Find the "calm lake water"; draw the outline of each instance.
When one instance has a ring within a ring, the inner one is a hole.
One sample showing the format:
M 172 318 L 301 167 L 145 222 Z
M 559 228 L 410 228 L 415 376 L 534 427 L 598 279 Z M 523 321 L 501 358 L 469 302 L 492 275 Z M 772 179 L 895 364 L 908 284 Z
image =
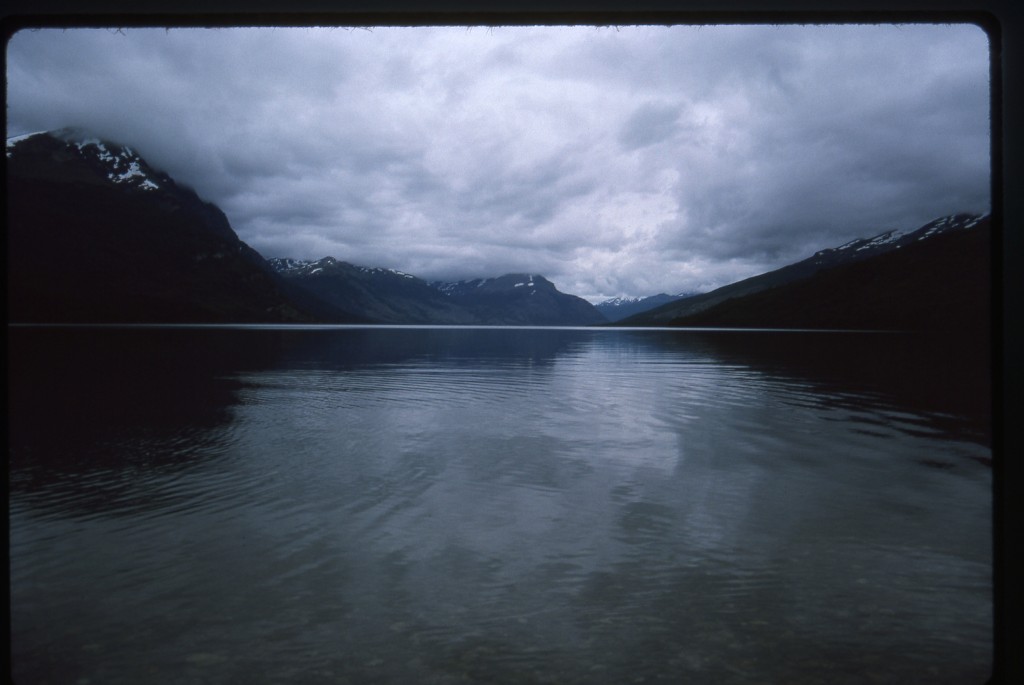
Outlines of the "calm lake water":
M 12 671 L 16 683 L 652 683 L 984 683 L 992 665 L 991 492 L 988 363 L 979 347 L 898 334 L 635 330 L 239 327 L 235 328 L 9 328 L 10 528 Z

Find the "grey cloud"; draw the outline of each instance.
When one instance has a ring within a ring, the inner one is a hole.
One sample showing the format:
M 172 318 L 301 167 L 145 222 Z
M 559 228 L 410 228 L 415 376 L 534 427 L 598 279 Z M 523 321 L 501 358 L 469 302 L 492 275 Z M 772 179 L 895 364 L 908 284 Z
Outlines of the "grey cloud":
M 8 136 L 76 124 L 135 147 L 153 163 L 223 208 L 240 236 L 267 256 L 319 257 L 327 254 L 358 263 L 393 267 L 428 277 L 472 277 L 512 271 L 540 272 L 589 296 L 638 295 L 724 284 L 876 230 L 913 228 L 943 213 L 989 209 L 988 67 L 985 36 L 973 26 L 909 26 L 767 26 L 594 28 L 584 27 L 429 28 L 226 30 L 54 30 L 18 33 L 8 44 Z
M 494 166 L 475 178 L 470 186 L 457 194 L 455 203 L 461 215 L 468 218 L 474 216 L 485 217 L 491 226 L 503 225 L 518 231 L 539 226 L 551 219 L 562 204 L 591 191 L 596 181 L 578 176 L 563 156 L 553 156 L 538 164 L 517 170 Z
M 751 259 L 771 265 L 802 257 L 817 249 L 877 230 L 915 227 L 943 213 L 988 210 L 988 124 L 983 51 L 972 54 L 974 65 L 969 81 L 949 72 L 930 73 L 927 63 L 900 70 L 908 55 L 892 51 L 877 53 L 873 39 L 865 47 L 844 46 L 849 63 L 824 60 L 827 45 L 816 45 L 804 68 L 795 71 L 793 81 L 806 84 L 796 89 L 746 90 L 754 114 L 735 129 L 739 134 L 718 142 L 694 173 L 684 173 L 687 182 L 679 188 L 680 205 L 687 209 L 693 225 L 668 238 L 671 245 L 699 245 L 699 252 L 713 259 Z M 857 67 L 874 66 L 867 75 Z M 924 46 L 909 53 L 925 54 Z
M 676 123 L 679 117 L 679 110 L 677 106 L 646 103 L 636 109 L 625 123 L 619 133 L 618 140 L 625 149 L 632 150 L 661 142 L 671 137 L 676 129 Z

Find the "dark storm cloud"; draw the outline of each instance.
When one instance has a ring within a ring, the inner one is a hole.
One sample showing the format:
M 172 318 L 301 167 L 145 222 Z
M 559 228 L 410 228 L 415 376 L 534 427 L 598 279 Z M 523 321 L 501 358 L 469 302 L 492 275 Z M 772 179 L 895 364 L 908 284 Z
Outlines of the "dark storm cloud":
M 224 209 L 240 236 L 265 255 L 316 258 L 328 254 L 360 264 L 388 266 L 429 278 L 476 277 L 511 271 L 543 272 L 562 289 L 592 298 L 712 287 L 785 264 L 820 249 L 891 228 L 911 230 L 942 213 L 989 210 L 988 54 L 985 35 L 974 26 L 885 26 L 476 28 L 189 30 L 49 30 L 20 32 L 8 44 L 8 136 L 72 125 L 133 145 L 149 160 Z
M 940 32 L 888 28 L 888 32 L 905 34 L 901 50 L 894 50 L 877 34 L 859 35 L 831 27 L 819 36 L 798 36 L 783 54 L 785 70 L 765 59 L 760 72 L 784 73 L 788 85 L 751 86 L 740 83 L 722 89 L 722 100 L 731 103 L 717 112 L 720 135 L 692 145 L 682 157 L 679 206 L 689 208 L 691 220 L 668 240 L 670 245 L 683 252 L 699 242 L 701 254 L 713 260 L 750 260 L 768 265 L 799 258 L 821 247 L 889 228 L 910 229 L 946 212 L 988 210 L 988 137 L 987 80 L 982 35 L 975 28 L 978 49 L 966 63 L 954 64 L 955 42 Z

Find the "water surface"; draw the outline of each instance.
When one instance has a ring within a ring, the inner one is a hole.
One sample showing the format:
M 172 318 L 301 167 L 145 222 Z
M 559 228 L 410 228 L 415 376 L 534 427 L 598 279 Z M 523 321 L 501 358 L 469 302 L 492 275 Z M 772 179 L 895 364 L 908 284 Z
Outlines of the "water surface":
M 627 683 L 632 682 L 983 683 L 991 668 L 991 480 L 987 361 L 980 347 L 897 334 L 552 329 L 236 328 L 30 328 L 9 330 L 11 608 L 13 673 L 18 683 Z

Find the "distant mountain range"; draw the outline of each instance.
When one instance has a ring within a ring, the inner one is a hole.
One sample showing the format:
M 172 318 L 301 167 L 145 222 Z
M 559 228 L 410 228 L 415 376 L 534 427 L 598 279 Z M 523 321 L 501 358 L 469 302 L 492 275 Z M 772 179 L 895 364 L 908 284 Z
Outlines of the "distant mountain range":
M 541 275 L 529 274 L 507 274 L 500 277 L 468 280 L 456 282 L 433 282 L 433 286 L 453 302 L 473 313 L 482 323 L 489 324 L 503 322 L 510 324 L 559 325 L 555 322 L 563 321 L 582 326 L 608 323 L 606 318 L 592 304 L 577 296 L 560 293 L 553 284 Z
M 559 292 L 551 282 L 539 275 L 509 274 L 500 277 L 457 282 L 427 282 L 413 275 L 390 269 L 358 266 L 326 257 L 315 261 L 276 258 L 269 260 L 270 265 L 287 281 L 312 293 L 327 303 L 373 321 L 385 323 L 489 325 L 590 325 L 608 322 L 589 302 L 577 297 Z
M 279 259 L 267 261 L 237 237 L 222 211 L 147 163 L 134 149 L 72 128 L 8 139 L 6 148 L 8 181 L 8 319 L 17 322 L 326 322 L 337 323 L 587 325 L 607 322 L 588 301 L 558 291 L 551 282 L 538 275 L 516 274 L 460 284 L 429 284 L 419 278 L 387 269 L 355 266 L 329 257 L 313 262 Z
M 270 266 L 287 282 L 340 309 L 353 312 L 363 320 L 373 322 L 422 324 L 427 323 L 450 324 L 465 324 L 476 323 L 470 315 L 448 301 L 443 295 L 420 278 L 389 269 L 356 266 L 330 257 L 314 261 L 275 258 L 269 260 Z
M 540 274 L 515 274 L 455 282 L 431 282 L 392 269 L 358 266 L 328 256 L 314 261 L 264 258 L 238 238 L 222 211 L 147 163 L 134 149 L 71 128 L 7 140 L 8 276 L 8 320 L 14 322 L 233 322 L 536 325 L 726 326 L 890 328 L 950 326 L 987 321 L 989 218 L 965 214 L 938 219 L 907 235 L 891 231 L 819 252 L 806 260 L 705 293 L 612 299 L 595 306 L 581 298 L 561 292 Z
M 674 295 L 662 293 L 645 297 L 619 297 L 606 300 L 594 306 L 606 317 L 609 322 L 616 322 L 637 314 L 650 310 L 662 305 L 699 294 L 695 292 L 685 292 Z

